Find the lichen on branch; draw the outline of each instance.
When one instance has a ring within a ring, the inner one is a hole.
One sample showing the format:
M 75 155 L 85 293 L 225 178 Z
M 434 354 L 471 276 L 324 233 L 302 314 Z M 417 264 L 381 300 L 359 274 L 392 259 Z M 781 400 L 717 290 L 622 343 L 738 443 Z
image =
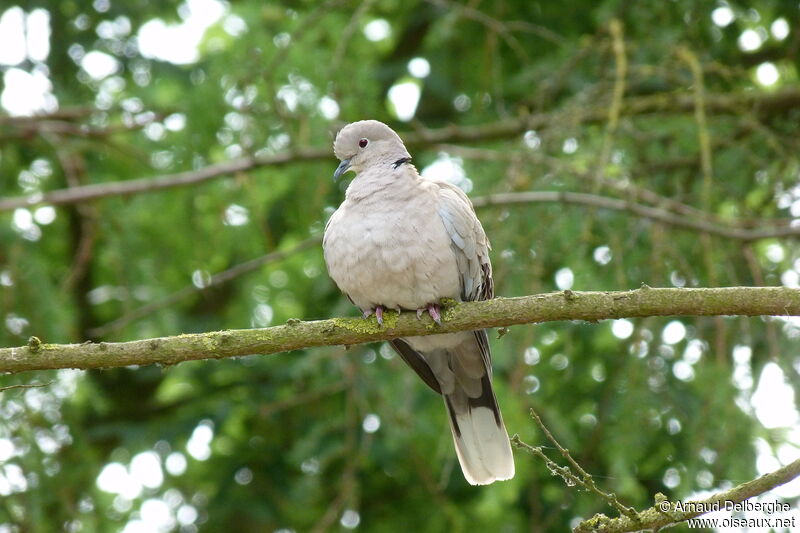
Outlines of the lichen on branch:
M 190 360 L 215 359 L 256 354 L 270 354 L 320 346 L 349 345 L 407 337 L 552 321 L 572 320 L 597 321 L 607 319 L 660 316 L 710 316 L 729 315 L 752 316 L 800 316 L 800 289 L 777 287 L 684 288 L 651 288 L 644 285 L 640 289 L 620 292 L 590 292 L 568 291 L 511 298 L 497 298 L 487 301 L 459 303 L 445 307 L 442 326 L 435 325 L 428 316 L 419 320 L 413 311 L 391 316 L 381 328 L 374 319 L 342 318 L 314 321 L 291 320 L 285 325 L 259 329 L 231 330 L 114 343 L 52 344 L 35 340 L 25 346 L 0 349 L 0 372 L 13 373 L 35 370 L 68 368 L 87 369 L 156 364 L 171 365 Z

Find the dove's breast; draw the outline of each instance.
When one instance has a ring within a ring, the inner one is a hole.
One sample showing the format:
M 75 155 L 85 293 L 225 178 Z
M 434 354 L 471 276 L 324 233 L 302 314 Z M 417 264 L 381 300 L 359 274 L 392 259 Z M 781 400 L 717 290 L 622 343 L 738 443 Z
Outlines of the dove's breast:
M 450 239 L 435 208 L 435 197 L 424 196 L 413 202 L 397 200 L 392 202 L 344 202 L 331 218 L 326 228 L 323 244 L 325 260 L 331 277 L 361 310 L 371 309 L 378 305 L 390 308 L 416 309 L 438 301 L 444 297 L 458 299 L 460 294 L 459 277 L 455 256 L 451 248 Z M 375 209 L 377 203 L 382 209 Z

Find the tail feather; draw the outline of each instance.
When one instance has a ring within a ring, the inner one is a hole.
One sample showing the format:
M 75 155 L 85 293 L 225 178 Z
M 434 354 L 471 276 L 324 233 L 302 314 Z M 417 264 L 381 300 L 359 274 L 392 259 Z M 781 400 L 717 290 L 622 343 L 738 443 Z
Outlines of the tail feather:
M 495 401 L 493 406 L 474 405 L 472 401 L 461 402 L 453 401 L 453 396 L 460 396 L 458 392 L 444 397 L 449 416 L 449 421 L 458 458 L 463 474 L 469 483 L 475 485 L 484 485 L 499 480 L 511 479 L 515 472 L 513 457 L 508 435 Z M 490 388 L 489 393 L 495 398 Z
M 464 475 L 470 484 L 481 485 L 512 478 L 515 470 L 510 443 L 491 384 L 491 358 L 485 329 L 469 333 L 407 338 L 393 345 L 403 358 L 420 376 L 432 388 L 443 396 L 458 458 Z
M 491 483 L 497 480 L 506 480 L 514 477 L 514 462 L 509 440 L 492 387 L 490 369 L 483 364 L 487 359 L 478 356 L 482 348 L 480 344 L 469 340 L 450 352 L 449 367 L 455 377 L 452 388 L 443 391 L 456 450 L 463 473 L 469 483 L 481 485 Z M 476 360 L 484 370 L 479 374 L 475 372 Z

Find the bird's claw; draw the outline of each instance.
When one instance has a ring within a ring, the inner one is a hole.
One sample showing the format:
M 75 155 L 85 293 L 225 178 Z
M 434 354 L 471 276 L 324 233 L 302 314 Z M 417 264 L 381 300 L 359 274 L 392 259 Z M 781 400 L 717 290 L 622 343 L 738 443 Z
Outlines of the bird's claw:
M 426 307 L 417 309 L 416 311 L 417 319 L 420 320 L 424 312 L 428 312 L 428 313 L 435 323 L 441 326 L 442 324 L 441 316 L 440 311 L 440 306 L 434 303 L 430 303 Z
M 440 311 L 440 306 L 437 304 L 428 304 L 427 309 L 428 312 L 431 317 L 437 324 L 441 326 L 442 324 L 441 316 Z
M 368 318 L 374 313 L 376 317 L 379 326 L 383 326 L 383 314 L 384 308 L 380 304 L 373 309 L 369 309 L 362 312 L 363 318 Z

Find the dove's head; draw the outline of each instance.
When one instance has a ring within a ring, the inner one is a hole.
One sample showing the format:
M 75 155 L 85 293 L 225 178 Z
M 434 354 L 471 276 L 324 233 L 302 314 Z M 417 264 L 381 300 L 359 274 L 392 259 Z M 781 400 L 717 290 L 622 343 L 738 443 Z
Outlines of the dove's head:
M 406 149 L 400 137 L 389 127 L 384 123 L 374 120 L 365 120 L 348 124 L 337 134 L 334 144 L 334 153 L 341 162 L 334 175 L 335 180 L 350 169 L 357 173 L 371 166 L 384 163 L 389 164 L 402 159 L 410 159 L 410 155 Z

